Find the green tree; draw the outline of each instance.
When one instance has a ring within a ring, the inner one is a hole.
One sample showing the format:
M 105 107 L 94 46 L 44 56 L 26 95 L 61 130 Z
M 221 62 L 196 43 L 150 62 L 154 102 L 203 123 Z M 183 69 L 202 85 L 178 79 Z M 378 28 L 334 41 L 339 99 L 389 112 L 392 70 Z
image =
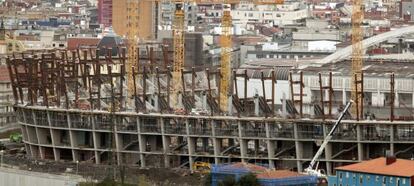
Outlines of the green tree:
M 255 174 L 249 173 L 249 174 L 242 176 L 237 183 L 237 186 L 260 186 L 260 185 L 257 178 Z

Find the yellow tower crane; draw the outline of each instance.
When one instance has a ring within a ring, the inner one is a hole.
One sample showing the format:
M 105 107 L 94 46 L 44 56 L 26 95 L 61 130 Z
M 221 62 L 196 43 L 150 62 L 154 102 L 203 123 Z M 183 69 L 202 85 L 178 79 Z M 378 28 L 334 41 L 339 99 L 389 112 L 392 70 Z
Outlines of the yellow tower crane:
M 230 89 L 230 84 L 229 84 L 231 77 L 231 61 L 232 39 L 232 25 L 231 8 L 231 4 L 237 4 L 241 1 L 227 0 L 223 0 L 223 13 L 221 25 L 222 30 L 220 39 L 221 45 L 221 56 L 220 73 L 221 77 L 220 82 L 220 89 L 219 98 L 220 108 L 222 112 L 227 112 L 228 108 L 228 96 Z M 274 5 L 283 4 L 285 0 L 253 0 L 254 4 L 259 5 Z
M 352 107 L 351 112 L 359 118 L 359 116 L 362 116 L 363 100 L 363 82 L 362 84 L 363 78 L 362 68 L 363 66 L 363 51 L 362 44 L 363 36 L 362 23 L 364 16 L 364 9 L 362 4 L 362 0 L 353 0 L 353 7 L 351 20 L 352 26 L 352 53 L 351 58 L 352 56 L 351 63 L 351 100 L 354 100 L 356 104 Z
M 223 13 L 221 23 L 221 29 L 222 27 L 220 42 L 221 40 L 221 55 L 220 74 L 221 78 L 220 79 L 220 92 L 219 96 L 220 110 L 226 113 L 228 105 L 229 83 L 230 76 L 231 70 L 231 61 L 232 39 L 231 34 L 232 28 L 232 18 L 230 13 L 231 9 L 231 5 L 225 0 L 225 4 L 223 4 Z
M 133 72 L 132 70 L 133 66 L 137 65 L 138 59 L 138 37 L 139 39 L 138 30 L 138 20 L 139 16 L 138 11 L 139 4 L 138 0 L 128 0 L 127 3 L 127 60 L 126 64 L 127 82 L 127 96 L 132 97 L 134 90 L 134 85 Z M 131 99 L 127 99 L 129 103 L 131 103 Z
M 173 109 L 177 109 L 182 106 L 177 104 L 178 102 L 178 94 L 181 89 L 182 91 L 182 81 L 181 77 L 182 71 L 184 64 L 185 56 L 184 52 L 185 48 L 184 41 L 185 27 L 184 23 L 185 19 L 184 4 L 184 0 L 179 0 L 175 2 L 175 8 L 173 27 L 173 46 L 174 50 L 173 63 L 173 70 L 172 74 L 173 80 L 173 85 L 171 97 L 171 101 Z

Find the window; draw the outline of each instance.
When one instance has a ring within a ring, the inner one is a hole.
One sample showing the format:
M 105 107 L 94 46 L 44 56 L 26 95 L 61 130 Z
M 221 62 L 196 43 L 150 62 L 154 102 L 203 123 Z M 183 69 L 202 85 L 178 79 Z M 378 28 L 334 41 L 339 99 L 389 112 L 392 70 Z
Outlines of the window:
M 359 183 L 362 184 L 363 182 L 363 176 L 361 174 L 359 178 Z
M 393 177 L 390 177 L 389 182 L 389 183 L 393 183 Z
M 376 182 L 380 181 L 379 180 L 379 176 L 376 176 Z
M 342 179 L 342 173 L 339 173 L 339 178 Z
M 349 178 L 349 172 L 346 173 L 346 178 Z
M 383 177 L 382 182 L 384 185 L 386 182 L 386 177 Z
M 370 176 L 368 175 L 367 177 L 367 181 L 370 181 Z
M 400 186 L 400 179 L 398 178 L 396 178 L 396 186 Z
M 402 184 L 406 184 L 406 179 L 402 179 Z

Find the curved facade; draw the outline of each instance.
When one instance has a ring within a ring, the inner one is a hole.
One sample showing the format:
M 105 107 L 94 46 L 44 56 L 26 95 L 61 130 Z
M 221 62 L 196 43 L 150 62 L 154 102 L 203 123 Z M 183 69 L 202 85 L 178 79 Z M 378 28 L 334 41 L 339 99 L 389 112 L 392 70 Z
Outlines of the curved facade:
M 145 167 L 149 166 L 162 167 L 187 167 L 192 168 L 192 163 L 199 161 L 215 163 L 238 162 L 236 161 L 264 163 L 276 168 L 303 170 L 307 165 L 317 150 L 332 123 L 328 121 L 314 120 L 291 120 L 272 118 L 253 117 L 249 118 L 200 116 L 164 114 L 142 114 L 130 112 L 111 113 L 102 111 L 94 111 L 55 109 L 43 107 L 17 106 L 18 120 L 21 125 L 28 154 L 35 158 L 74 161 L 88 161 L 96 163 L 109 163 L 114 160 L 119 164 L 135 165 Z M 343 122 L 338 129 L 320 161 L 319 167 L 326 170 L 330 173 L 333 167 L 368 159 L 383 156 L 386 150 L 391 150 L 397 157 L 409 159 L 412 155 L 412 147 L 414 139 L 414 122 L 358 122 L 349 120 Z

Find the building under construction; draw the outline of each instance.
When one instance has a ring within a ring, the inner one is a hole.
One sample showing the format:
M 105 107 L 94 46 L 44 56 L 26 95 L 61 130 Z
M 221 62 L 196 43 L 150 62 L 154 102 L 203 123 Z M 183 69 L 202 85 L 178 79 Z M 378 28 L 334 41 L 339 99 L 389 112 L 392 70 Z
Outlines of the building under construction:
M 302 171 L 308 164 L 332 126 L 333 121 L 351 96 L 353 78 L 349 76 L 350 62 L 345 60 L 335 63 L 297 69 L 284 66 L 246 68 L 234 69 L 231 74 L 227 106 L 223 109 L 220 102 L 220 74 L 218 68 L 192 67 L 181 70 L 181 90 L 174 90 L 173 70 L 169 66 L 168 55 L 152 56 L 153 51 L 139 57 L 139 65 L 132 69 L 133 82 L 127 82 L 126 48 L 85 48 L 72 51 L 50 51 L 41 53 L 15 54 L 7 59 L 15 102 L 15 107 L 28 155 L 34 158 L 62 161 L 83 161 L 104 164 L 134 165 L 144 167 L 186 167 L 193 169 L 193 164 L 198 161 L 213 163 L 244 162 L 268 164 L 272 168 Z M 367 60 L 361 83 L 363 99 L 356 105 L 362 105 L 356 115 L 348 113 L 344 122 L 340 125 L 319 161 L 319 168 L 331 174 L 334 167 L 382 156 L 387 149 L 400 158 L 412 158 L 414 151 L 414 131 L 413 112 L 414 98 L 412 73 L 413 63 L 384 61 L 380 62 Z M 127 91 L 128 83 L 133 85 L 133 92 Z

